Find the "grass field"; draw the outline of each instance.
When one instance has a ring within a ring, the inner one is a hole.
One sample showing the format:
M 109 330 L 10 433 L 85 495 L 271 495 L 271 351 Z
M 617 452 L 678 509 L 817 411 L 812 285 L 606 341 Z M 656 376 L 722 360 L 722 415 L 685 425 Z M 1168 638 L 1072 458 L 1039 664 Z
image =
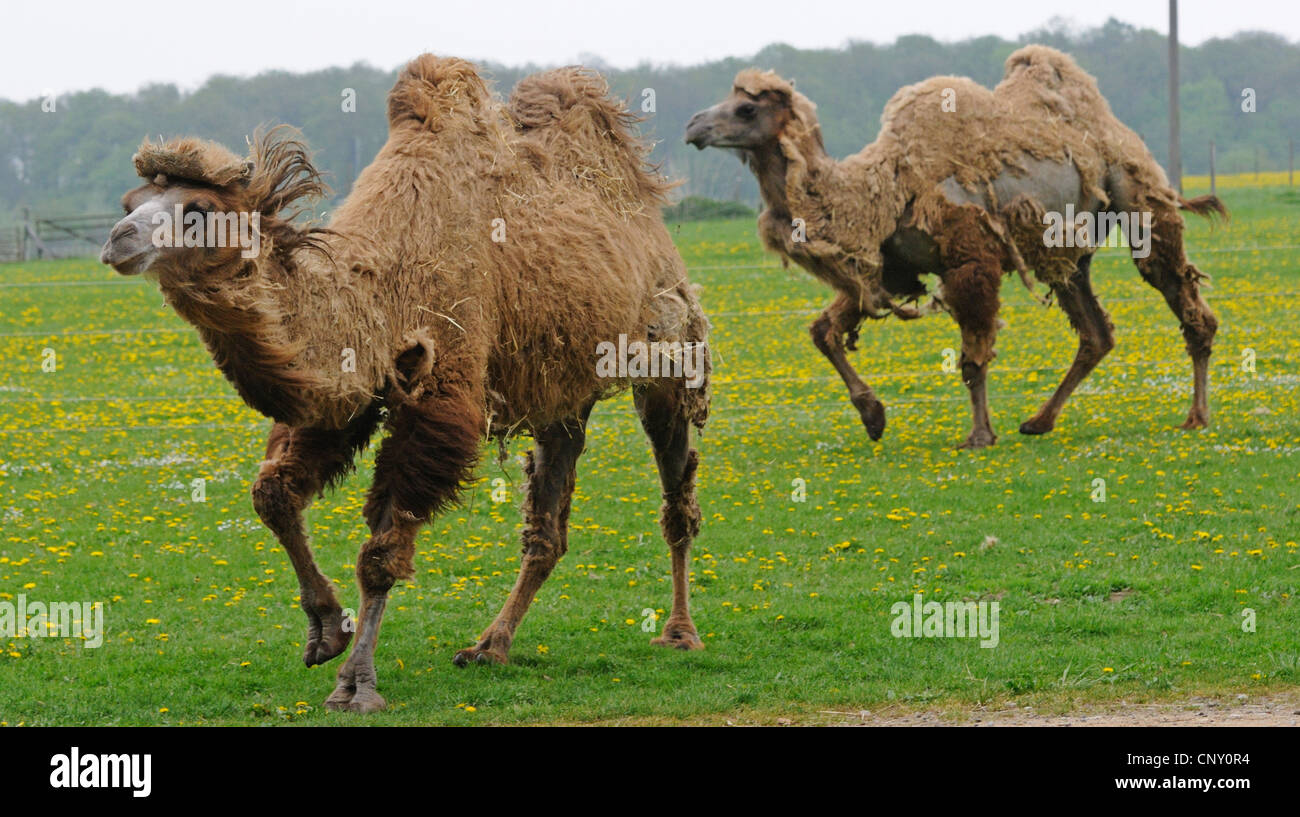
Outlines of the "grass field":
M 1050 394 L 1074 355 L 1075 341 L 1061 312 L 1034 304 L 1012 275 L 1003 288 L 1005 322 L 989 389 L 999 445 L 979 452 L 955 451 L 970 422 L 965 388 L 940 365 L 959 337 L 950 318 L 868 323 L 852 360 L 886 403 L 890 421 L 882 443 L 870 443 L 835 374 L 808 341 L 806 326 L 830 297 L 818 283 L 760 253 L 751 220 L 685 224 L 672 228 L 714 324 L 714 416 L 701 441 L 700 498 L 706 524 L 693 553 L 693 613 L 708 649 L 687 654 L 651 647 L 641 611 L 669 605 L 669 561 L 656 521 L 659 497 L 651 456 L 626 395 L 597 407 L 579 477 L 568 551 L 520 628 L 509 666 L 456 669 L 450 661 L 494 616 L 518 570 L 519 463 L 487 457 L 462 506 L 425 529 L 418 542 L 417 577 L 394 589 L 376 660 L 388 711 L 364 718 L 324 710 L 337 662 L 307 671 L 299 660 L 305 627 L 292 570 L 247 498 L 269 423 L 243 405 L 151 284 L 121 278 L 92 260 L 0 265 L 0 600 L 104 601 L 106 636 L 97 650 L 70 639 L 0 638 L 0 724 L 461 724 L 567 722 L 809 722 L 825 711 L 911 706 L 953 712 L 1008 702 L 1052 712 L 1095 703 L 1280 693 L 1300 683 L 1300 489 L 1300 246 L 1300 196 L 1281 187 L 1225 190 L 1235 220 L 1215 230 L 1193 219 L 1188 238 L 1192 259 L 1215 279 L 1208 297 L 1222 324 L 1211 368 L 1212 429 L 1178 432 L 1190 400 L 1190 368 L 1174 318 L 1119 250 L 1106 251 L 1093 266 L 1098 292 L 1116 322 L 1118 346 L 1075 396 L 1052 435 L 1025 439 L 1015 429 Z M 360 515 L 373 449 L 358 474 L 309 513 L 318 559 L 348 607 L 357 607 L 353 559 L 366 533 Z M 999 600 L 1000 645 L 984 650 L 972 639 L 894 639 L 889 607 L 917 592 L 938 600 Z M 492 480 L 505 479 L 510 502 L 494 503 Z M 206 479 L 206 502 L 191 500 L 195 478 Z M 55 350 L 57 370 L 41 371 L 46 348 Z M 1256 632 L 1242 631 L 1244 609 L 1255 612 Z M 796 479 L 806 483 L 806 502 L 791 501 Z M 1243 371 L 1245 350 L 1254 350 L 1255 372 Z

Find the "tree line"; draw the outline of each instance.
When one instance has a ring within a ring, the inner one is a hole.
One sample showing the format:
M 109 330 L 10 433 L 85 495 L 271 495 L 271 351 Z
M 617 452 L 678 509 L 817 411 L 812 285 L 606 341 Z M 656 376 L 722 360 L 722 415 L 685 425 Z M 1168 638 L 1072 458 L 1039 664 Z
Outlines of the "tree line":
M 642 65 L 631 69 L 609 69 L 593 56 L 585 61 L 605 74 L 615 92 L 644 117 L 643 134 L 655 143 L 653 158 L 670 177 L 683 180 L 682 195 L 756 203 L 757 191 L 750 173 L 721 151 L 697 152 L 681 142 L 690 115 L 724 97 L 737 70 L 751 66 L 775 69 L 816 102 L 828 153 L 839 157 L 853 153 L 875 138 L 884 104 L 899 87 L 936 74 L 964 75 L 990 87 L 1000 79 L 1005 58 L 1025 42 L 1044 43 L 1071 53 L 1095 77 L 1118 117 L 1141 135 L 1162 163 L 1168 158 L 1166 37 L 1112 19 L 1097 28 L 1076 30 L 1057 20 L 1014 41 L 991 36 L 944 44 L 923 35 L 905 36 L 886 46 L 854 41 L 839 49 L 803 50 L 778 43 L 754 55 L 691 66 Z M 169 84 L 153 84 L 127 95 L 90 89 L 56 98 L 0 102 L 0 223 L 14 220 L 23 206 L 48 216 L 114 211 L 121 193 L 136 183 L 130 159 L 143 137 L 195 135 L 220 141 L 238 152 L 257 124 L 285 122 L 300 127 L 338 196 L 343 195 L 386 139 L 385 97 L 397 73 L 359 64 L 306 73 L 271 71 L 251 77 L 215 76 L 190 93 Z M 1270 33 L 1244 33 L 1182 49 L 1180 90 L 1184 173 L 1208 173 L 1208 142 L 1216 140 L 1219 173 L 1286 168 L 1289 139 L 1300 137 L 1300 45 Z M 521 77 L 540 68 L 483 63 L 479 66 L 504 96 Z

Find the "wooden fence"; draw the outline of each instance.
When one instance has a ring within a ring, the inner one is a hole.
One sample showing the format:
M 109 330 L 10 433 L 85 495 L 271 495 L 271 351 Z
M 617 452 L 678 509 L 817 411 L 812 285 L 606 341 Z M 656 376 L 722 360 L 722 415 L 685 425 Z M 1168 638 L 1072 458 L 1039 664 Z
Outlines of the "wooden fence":
M 95 214 L 65 217 L 39 217 L 24 211 L 22 223 L 0 228 L 0 262 L 22 261 L 31 259 L 81 257 L 97 255 L 113 225 L 121 218 L 119 214 Z

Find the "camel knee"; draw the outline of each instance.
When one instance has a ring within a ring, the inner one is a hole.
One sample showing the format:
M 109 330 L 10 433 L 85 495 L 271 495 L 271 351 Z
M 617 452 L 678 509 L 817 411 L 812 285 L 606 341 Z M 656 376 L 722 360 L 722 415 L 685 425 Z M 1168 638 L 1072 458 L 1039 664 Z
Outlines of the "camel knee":
M 1215 316 L 1208 308 L 1198 304 L 1198 308 L 1191 310 L 1192 313 L 1185 318 L 1182 325 L 1187 350 L 1193 358 L 1208 358 L 1211 354 L 1213 343 L 1218 327 L 1218 322 Z
M 1115 341 L 1113 335 L 1110 331 L 1104 331 L 1099 333 L 1081 336 L 1080 341 L 1080 350 L 1087 357 L 1095 361 L 1099 361 L 1115 348 Z
M 415 530 L 412 524 L 391 527 L 381 532 L 373 534 L 363 547 L 358 559 L 356 573 L 360 585 L 367 594 L 386 594 L 397 581 L 411 578 L 415 572 L 413 563 Z M 414 519 L 404 521 L 412 523 Z
M 829 317 L 824 313 L 810 325 L 809 330 L 812 342 L 822 354 L 829 357 L 832 353 L 833 347 L 831 340 L 833 325 Z
M 265 463 L 251 488 L 252 503 L 258 515 L 267 526 L 277 533 L 284 529 L 286 525 L 298 518 L 307 503 L 289 484 L 283 473 Z
M 692 494 L 666 498 L 661 509 L 661 528 L 666 541 L 672 548 L 687 545 L 698 535 L 702 522 L 702 514 L 693 492 Z
M 970 383 L 975 378 L 982 378 L 987 371 L 989 365 L 996 356 L 993 346 L 992 338 L 984 337 L 964 337 L 959 363 L 964 381 Z
M 963 359 L 961 366 L 962 377 L 963 381 L 968 387 L 972 387 L 984 381 L 987 371 L 987 363 L 980 363 L 970 359 Z
M 567 525 L 568 509 L 559 507 L 565 504 L 562 500 L 556 504 L 557 511 L 553 513 L 538 508 L 548 507 L 530 494 L 524 508 L 526 525 L 522 534 L 523 548 L 523 555 L 526 560 L 531 558 L 553 566 L 567 551 Z

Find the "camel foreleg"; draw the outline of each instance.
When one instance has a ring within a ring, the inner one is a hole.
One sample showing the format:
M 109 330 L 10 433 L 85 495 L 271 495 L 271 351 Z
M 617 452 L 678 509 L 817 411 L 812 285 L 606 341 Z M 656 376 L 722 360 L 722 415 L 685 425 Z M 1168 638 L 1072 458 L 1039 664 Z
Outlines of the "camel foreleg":
M 303 512 L 325 486 L 347 473 L 353 465 L 356 452 L 366 444 L 378 421 L 377 413 L 368 412 L 343 431 L 293 428 L 283 424 L 273 426 L 268 441 L 266 455 L 252 488 L 253 504 L 260 518 L 275 535 L 289 557 L 299 581 L 300 603 L 308 619 L 308 629 L 303 661 L 308 667 L 328 661 L 346 649 L 352 635 L 346 626 L 330 580 L 321 573 L 313 557 L 304 526 Z
M 1160 206 L 1153 213 L 1153 225 L 1145 257 L 1133 257 L 1144 280 L 1161 293 L 1169 308 L 1179 320 L 1187 351 L 1193 362 L 1193 400 L 1188 416 L 1181 429 L 1207 428 L 1209 421 L 1208 390 L 1208 365 L 1218 324 L 1216 317 L 1201 296 L 1199 283 L 1205 276 L 1185 258 L 1183 243 L 1183 224 L 1181 215 L 1171 208 Z
M 336 688 L 326 701 L 327 708 L 363 712 L 381 710 L 386 703 L 378 693 L 374 654 L 389 592 L 394 583 L 414 575 L 414 543 L 420 526 L 455 501 L 460 485 L 471 473 L 479 451 L 483 428 L 481 401 L 457 391 L 440 391 L 432 387 L 414 389 L 391 408 L 387 426 L 390 433 L 377 454 L 374 479 L 364 511 L 371 534 L 359 553 L 355 572 L 362 595 L 356 641 L 346 662 L 339 670 Z
M 972 409 L 972 430 L 960 448 L 977 448 L 993 445 L 997 438 L 992 428 L 987 397 L 987 376 L 989 365 L 996 354 L 994 348 L 996 337 L 1001 271 L 996 265 L 978 261 L 970 261 L 948 272 L 943 278 L 946 297 L 961 331 L 962 341 L 960 367 L 963 381 L 969 391 Z
M 810 334 L 814 344 L 831 363 L 849 390 L 850 399 L 860 416 L 862 422 L 872 440 L 880 440 L 886 423 L 885 408 L 872 390 L 859 376 L 848 360 L 844 340 L 845 336 L 856 337 L 856 331 L 864 316 L 856 300 L 841 292 L 833 302 L 810 326 Z

